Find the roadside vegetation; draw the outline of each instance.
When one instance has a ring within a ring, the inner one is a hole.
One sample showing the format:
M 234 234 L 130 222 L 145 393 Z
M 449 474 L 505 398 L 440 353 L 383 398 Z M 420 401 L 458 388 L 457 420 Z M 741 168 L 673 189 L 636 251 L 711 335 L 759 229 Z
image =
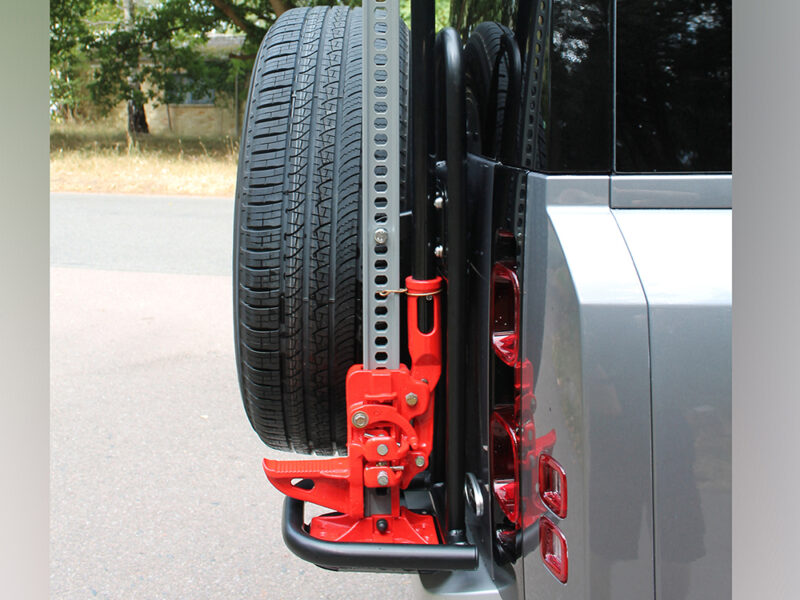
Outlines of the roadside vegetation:
M 246 96 L 245 84 L 262 37 L 278 16 L 291 7 L 333 4 L 334 0 L 82 0 L 50 0 L 50 104 L 51 126 L 50 151 L 50 182 L 52 191 L 153 194 L 208 195 L 234 197 L 239 136 L 190 137 L 152 131 L 145 106 L 185 104 L 211 96 L 214 106 L 241 106 Z M 446 26 L 449 13 L 449 0 L 436 0 L 436 27 Z M 212 50 L 209 40 L 216 35 L 237 38 L 237 47 Z M 401 17 L 410 20 L 410 0 L 400 0 Z M 345 0 L 350 5 L 362 4 L 360 0 Z M 195 127 L 184 131 L 204 131 Z
M 179 137 L 172 134 L 154 134 L 129 136 L 122 125 L 103 123 L 52 123 L 50 135 L 50 191 L 147 194 L 162 195 L 193 195 L 234 197 L 239 141 L 228 137 Z

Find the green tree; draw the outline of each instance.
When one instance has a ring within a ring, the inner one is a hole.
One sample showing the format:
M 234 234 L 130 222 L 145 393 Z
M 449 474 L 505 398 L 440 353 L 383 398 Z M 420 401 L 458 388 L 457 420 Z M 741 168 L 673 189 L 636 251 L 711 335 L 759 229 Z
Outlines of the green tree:
M 148 131 L 144 107 L 146 100 L 164 100 L 164 94 L 171 86 L 177 94 L 189 91 L 201 95 L 224 87 L 231 68 L 230 61 L 211 58 L 201 52 L 209 33 L 243 29 L 250 46 L 266 31 L 266 26 L 246 19 L 236 3 L 219 0 L 164 0 L 160 2 L 138 2 L 134 10 L 132 0 L 124 0 L 120 18 L 112 27 L 94 31 L 94 36 L 84 48 L 84 53 L 91 57 L 95 65 L 89 91 L 93 102 L 105 112 L 122 101 L 128 104 L 128 128 L 130 132 L 142 133 Z M 178 73 L 186 75 L 178 80 L 173 77 Z
M 92 38 L 93 31 L 101 31 L 107 24 L 120 20 L 113 4 L 107 0 L 53 0 L 50 4 L 50 75 L 51 109 L 54 114 L 63 118 L 84 116 L 91 102 L 88 86 L 91 81 L 89 66 L 90 59 L 86 49 Z
M 59 114 L 75 116 L 77 107 L 90 101 L 104 113 L 121 102 L 127 102 L 129 112 L 128 127 L 131 132 L 147 132 L 144 104 L 148 100 L 163 101 L 168 90 L 178 94 L 189 92 L 202 96 L 213 90 L 227 89 L 237 74 L 249 71 L 261 40 L 274 20 L 288 9 L 299 6 L 344 4 L 359 5 L 361 0 L 154 0 L 50 0 L 51 104 Z M 211 32 L 242 33 L 246 38 L 238 56 L 221 59 L 208 56 L 203 49 Z M 437 0 L 437 21 L 444 21 L 448 4 L 447 0 Z M 410 0 L 401 0 L 401 14 L 408 19 Z

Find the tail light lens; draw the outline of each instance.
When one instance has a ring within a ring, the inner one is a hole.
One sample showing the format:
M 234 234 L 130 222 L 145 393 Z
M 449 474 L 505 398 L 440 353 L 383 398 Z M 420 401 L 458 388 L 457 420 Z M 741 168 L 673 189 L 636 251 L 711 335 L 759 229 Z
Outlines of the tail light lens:
M 562 583 L 566 583 L 568 576 L 568 556 L 566 539 L 560 529 L 546 517 L 541 517 L 539 524 L 539 537 L 541 556 L 543 562 L 550 572 Z
M 508 266 L 502 263 L 495 263 L 492 272 L 492 308 L 492 344 L 496 354 L 504 363 L 510 366 L 515 366 L 519 358 L 519 330 L 520 300 L 520 286 L 516 272 Z
M 520 523 L 519 454 L 519 446 L 513 406 L 506 406 L 497 409 L 492 415 L 490 423 L 492 480 L 492 491 L 500 508 L 507 518 L 517 527 Z
M 557 516 L 561 519 L 566 518 L 567 514 L 567 481 L 566 474 L 562 466 L 551 455 L 542 453 L 539 457 L 538 473 L 539 485 L 539 494 L 544 504 Z
M 490 420 L 490 434 L 491 455 L 490 463 L 491 489 L 497 509 L 494 513 L 495 541 L 495 557 L 502 563 L 518 558 L 521 551 L 521 538 L 519 534 L 522 522 L 522 507 L 520 479 L 519 403 L 521 390 L 520 345 L 520 285 L 516 272 L 510 264 L 499 262 L 494 264 L 491 276 L 491 345 L 502 364 L 496 362 L 493 371 L 493 382 L 495 398 L 495 408 Z

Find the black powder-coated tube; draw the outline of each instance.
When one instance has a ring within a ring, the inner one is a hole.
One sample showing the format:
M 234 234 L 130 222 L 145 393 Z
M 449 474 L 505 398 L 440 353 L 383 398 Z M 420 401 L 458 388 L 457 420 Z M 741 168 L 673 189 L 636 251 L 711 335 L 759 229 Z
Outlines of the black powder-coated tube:
M 432 253 L 429 224 L 431 207 L 430 203 L 431 179 L 430 160 L 433 144 L 433 130 L 431 126 L 431 107 L 433 103 L 434 68 L 433 57 L 435 22 L 435 0 L 411 0 L 411 57 L 410 90 L 411 117 L 413 218 L 414 226 L 414 240 L 413 277 L 422 280 L 430 279 L 432 275 Z M 423 331 L 428 331 L 427 311 L 420 311 L 420 326 Z
M 447 421 L 445 493 L 445 524 L 449 542 L 463 542 L 465 538 L 465 510 L 463 492 L 465 474 L 464 451 L 465 343 L 464 328 L 468 326 L 465 321 L 466 281 L 466 175 L 465 171 L 466 151 L 465 88 L 461 40 L 455 29 L 448 27 L 439 33 L 436 40 L 437 79 L 443 88 L 446 127 L 444 140 L 444 150 L 447 172 L 447 203 L 446 207 L 447 235 L 445 252 L 447 268 Z
M 476 546 L 466 545 L 389 544 L 371 543 L 334 542 L 320 540 L 309 535 L 304 529 L 304 502 L 288 497 L 284 499 L 282 530 L 284 540 L 288 548 L 300 558 L 322 567 L 337 570 L 401 572 L 475 570 L 478 565 L 478 554 Z

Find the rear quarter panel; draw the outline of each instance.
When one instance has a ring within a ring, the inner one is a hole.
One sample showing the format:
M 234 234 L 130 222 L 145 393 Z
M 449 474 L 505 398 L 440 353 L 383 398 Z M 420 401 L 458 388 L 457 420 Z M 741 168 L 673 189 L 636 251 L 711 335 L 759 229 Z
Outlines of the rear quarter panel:
M 614 210 L 614 214 L 632 254 L 647 298 L 649 311 L 653 420 L 655 571 L 656 596 L 665 600 L 694 600 L 731 597 L 731 286 L 731 211 L 727 209 L 709 210 Z
M 567 541 L 569 580 L 563 585 L 544 568 L 538 549 L 538 528 L 526 529 L 521 573 L 526 598 L 697 600 L 730 596 L 731 370 L 731 209 L 677 209 L 673 208 L 619 209 L 609 208 L 610 177 L 559 177 L 531 175 L 526 231 L 536 230 L 533 219 L 546 219 L 547 236 L 526 240 L 522 353 L 533 365 L 535 402 L 523 412 L 524 426 L 541 438 L 553 429 L 557 439 L 551 454 L 567 471 L 569 504 L 566 519 L 545 513 L 561 530 Z M 536 466 L 521 475 L 535 491 Z M 529 518 L 537 509 L 530 497 L 522 503 Z M 523 437 L 523 456 L 534 450 L 533 440 Z
M 636 269 L 608 202 L 609 177 L 554 177 L 531 175 L 529 202 L 546 204 L 547 241 L 526 241 L 525 288 L 523 303 L 523 355 L 534 363 L 536 408 L 523 413 L 523 427 L 534 428 L 538 438 L 554 429 L 557 440 L 551 453 L 567 472 L 569 505 L 566 519 L 546 515 L 561 529 L 567 541 L 569 580 L 563 585 L 545 569 L 538 550 L 538 528 L 525 530 L 523 567 L 525 598 L 653 598 L 653 530 L 651 460 L 651 418 L 647 303 Z M 542 273 L 540 260 L 546 263 L 543 295 L 534 292 L 534 273 Z M 527 231 L 536 229 L 531 219 L 543 214 L 529 205 Z M 524 437 L 523 457 L 533 450 L 533 440 Z M 529 513 L 536 508 L 530 500 L 522 508 Z M 536 480 L 536 469 L 521 474 Z M 538 340 L 534 332 L 543 332 Z

